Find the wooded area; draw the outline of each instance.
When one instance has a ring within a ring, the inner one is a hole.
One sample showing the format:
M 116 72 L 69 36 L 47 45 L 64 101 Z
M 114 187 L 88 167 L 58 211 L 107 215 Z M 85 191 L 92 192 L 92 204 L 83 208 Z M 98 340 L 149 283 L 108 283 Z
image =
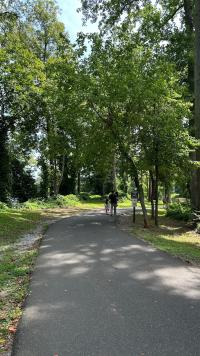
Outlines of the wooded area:
M 200 171 L 199 167 L 200 155 L 199 141 L 200 135 L 200 4 L 198 0 L 160 0 L 156 1 L 118 0 L 82 0 L 82 12 L 84 21 L 99 22 L 99 32 L 87 34 L 79 33 L 75 44 L 70 43 L 69 36 L 63 24 L 58 19 L 59 10 L 55 0 L 0 0 L 0 37 L 1 41 L 0 54 L 1 67 L 0 80 L 1 111 L 0 122 L 0 202 L 10 204 L 17 199 L 20 203 L 32 198 L 46 199 L 59 195 L 78 194 L 82 191 L 103 195 L 107 194 L 113 189 L 118 189 L 120 195 L 130 195 L 135 189 L 138 191 L 143 213 L 145 227 L 149 225 L 145 203 L 146 198 L 151 202 L 152 217 L 158 225 L 158 201 L 163 199 L 166 204 L 171 203 L 171 193 L 175 193 L 186 200 L 196 214 L 200 211 Z

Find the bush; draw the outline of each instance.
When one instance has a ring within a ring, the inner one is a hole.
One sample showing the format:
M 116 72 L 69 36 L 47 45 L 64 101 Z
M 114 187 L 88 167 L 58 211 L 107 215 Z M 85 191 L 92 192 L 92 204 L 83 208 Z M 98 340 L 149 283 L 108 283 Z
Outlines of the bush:
M 200 223 L 198 223 L 196 229 L 196 231 L 199 235 L 200 233 Z
M 89 193 L 85 192 L 81 192 L 80 195 L 80 199 L 84 201 L 102 201 L 103 197 L 100 195 L 93 195 Z
M 128 195 L 122 195 L 120 196 L 119 194 L 119 200 L 120 202 L 124 202 L 128 200 L 129 201 L 130 200 L 131 202 L 131 197 Z
M 80 195 L 80 199 L 84 201 L 85 201 L 89 200 L 90 194 L 86 192 L 81 192 Z
M 64 200 L 66 201 L 70 201 L 79 202 L 80 201 L 79 197 L 73 194 L 69 194 L 69 195 L 64 196 Z
M 24 208 L 32 210 L 39 209 L 52 208 L 56 207 L 60 207 L 73 206 L 78 205 L 79 201 L 79 198 L 75 195 L 71 194 L 66 196 L 59 195 L 56 197 L 52 197 L 45 200 L 43 199 L 31 199 L 24 203 L 23 206 Z
M 8 205 L 2 202 L 0 202 L 0 210 L 6 210 L 10 208 L 7 206 Z
M 172 205 L 171 203 L 167 209 L 166 216 L 171 217 L 178 220 L 188 221 L 191 217 L 192 212 L 191 207 L 185 204 L 177 203 L 173 203 Z
M 59 199 L 57 198 L 58 201 L 60 201 L 62 205 L 60 206 L 75 206 L 79 204 L 80 200 L 78 196 L 71 194 L 64 196 L 60 196 L 59 195 Z M 61 199 L 60 197 L 61 197 L 63 198 Z
M 27 209 L 33 210 L 36 209 L 41 209 L 43 208 L 45 204 L 45 200 L 41 199 L 30 199 L 24 203 L 23 204 L 22 206 Z
M 102 200 L 102 196 L 100 195 L 89 195 L 89 200 L 96 201 L 101 201 Z

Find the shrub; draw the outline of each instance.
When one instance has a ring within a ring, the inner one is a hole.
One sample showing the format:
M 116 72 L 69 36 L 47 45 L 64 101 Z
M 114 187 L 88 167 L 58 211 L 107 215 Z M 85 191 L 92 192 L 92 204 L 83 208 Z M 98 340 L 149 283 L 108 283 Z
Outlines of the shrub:
M 62 196 L 63 200 L 62 202 L 62 206 L 75 206 L 79 204 L 80 200 L 78 196 L 72 194 L 68 194 L 70 195 Z
M 196 229 L 196 231 L 199 235 L 200 233 L 200 223 L 198 223 Z
M 171 203 L 167 209 L 166 216 L 171 217 L 178 220 L 188 221 L 191 217 L 192 212 L 191 207 L 185 204 L 177 203 L 173 203 L 172 205 Z
M 64 198 L 65 202 L 66 200 L 69 201 L 79 202 L 80 201 L 78 196 L 77 196 L 73 194 L 71 194 L 64 196 Z
M 2 202 L 0 202 L 0 210 L 6 210 L 10 208 L 7 206 L 8 205 Z
M 90 193 L 85 192 L 81 192 L 80 195 L 80 199 L 85 201 L 89 200 L 90 195 L 88 194 Z
M 35 209 L 39 209 L 43 208 L 45 204 L 45 200 L 41 199 L 29 199 L 28 201 L 24 202 L 22 206 L 27 209 L 33 210 Z
M 123 195 L 120 196 L 119 194 L 119 201 L 122 202 L 126 202 L 128 200 L 129 201 L 130 200 L 131 202 L 131 197 L 126 195 L 121 196 Z
M 101 201 L 102 200 L 102 196 L 100 195 L 89 195 L 89 200 L 96 201 Z
M 23 206 L 24 208 L 32 210 L 39 209 L 52 208 L 56 207 L 60 207 L 73 206 L 78 205 L 79 201 L 79 198 L 75 195 L 71 194 L 66 196 L 59 195 L 56 197 L 51 197 L 45 200 L 43 199 L 31 199 L 24 203 Z
M 103 197 L 100 195 L 96 195 L 85 192 L 81 192 L 80 195 L 80 199 L 84 201 L 102 201 Z

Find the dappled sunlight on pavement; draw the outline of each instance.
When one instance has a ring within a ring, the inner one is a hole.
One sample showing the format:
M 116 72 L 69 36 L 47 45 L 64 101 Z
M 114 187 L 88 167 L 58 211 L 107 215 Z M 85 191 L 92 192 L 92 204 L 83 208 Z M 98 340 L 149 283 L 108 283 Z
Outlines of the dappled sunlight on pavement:
M 200 268 L 188 266 L 179 260 L 157 250 L 143 242 L 132 237 L 117 228 L 112 217 L 106 216 L 100 212 L 96 214 L 88 212 L 79 217 L 72 217 L 61 221 L 51 226 L 48 231 L 41 247 L 41 251 L 31 285 L 31 293 L 29 297 L 16 342 L 14 355 L 21 356 L 50 356 L 55 349 L 60 356 L 94 355 L 105 356 L 137 356 L 141 355 L 160 356 L 175 355 L 186 356 L 197 355 L 200 348 L 199 328 L 200 306 Z M 27 342 L 31 338 L 31 344 Z

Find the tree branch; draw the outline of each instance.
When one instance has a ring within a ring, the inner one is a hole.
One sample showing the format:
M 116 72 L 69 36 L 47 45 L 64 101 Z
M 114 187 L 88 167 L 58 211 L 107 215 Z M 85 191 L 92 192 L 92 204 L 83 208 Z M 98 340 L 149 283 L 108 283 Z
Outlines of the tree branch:
M 179 5 L 171 14 L 166 17 L 160 27 L 161 28 L 165 26 L 169 21 L 173 19 L 180 9 L 181 10 L 184 6 L 183 2 L 182 4 Z

